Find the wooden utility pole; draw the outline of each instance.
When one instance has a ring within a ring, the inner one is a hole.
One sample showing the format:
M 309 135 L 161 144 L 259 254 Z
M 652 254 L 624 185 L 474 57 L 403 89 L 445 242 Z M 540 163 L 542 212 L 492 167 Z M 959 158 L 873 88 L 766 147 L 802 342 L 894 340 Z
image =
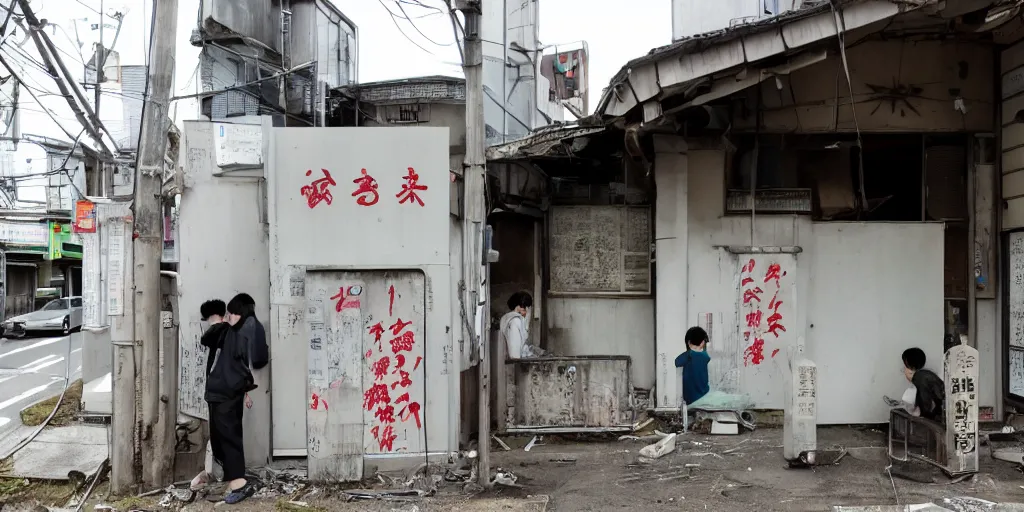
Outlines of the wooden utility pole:
M 469 301 L 468 307 L 463 313 L 473 318 L 478 306 L 486 302 L 483 293 L 483 236 L 486 219 L 485 206 L 485 125 L 483 103 L 483 58 L 481 34 L 481 0 L 456 0 L 456 6 L 465 17 L 464 58 L 463 65 L 466 83 L 466 152 L 464 168 L 463 263 L 463 275 Z M 489 328 L 484 320 L 490 313 L 484 310 L 481 317 L 469 322 L 473 329 L 480 329 L 479 337 L 473 331 L 467 333 L 478 346 L 479 437 L 479 464 L 478 473 L 480 484 L 486 487 L 490 485 L 490 417 L 489 392 L 490 377 L 489 340 Z
M 161 332 L 161 309 L 160 267 L 162 251 L 163 219 L 162 185 L 169 126 L 168 109 L 173 80 L 178 10 L 178 0 L 156 0 L 156 24 L 152 29 L 148 85 L 144 107 L 135 178 L 135 192 L 133 208 L 134 231 L 133 254 L 134 276 L 134 338 L 137 346 L 141 345 L 142 359 L 139 371 L 141 388 L 141 443 L 143 470 L 142 479 L 148 488 L 165 486 L 173 482 L 173 451 L 168 455 L 166 443 L 157 443 L 154 434 L 164 422 L 174 422 L 177 418 L 172 414 L 158 415 L 160 396 L 159 387 L 160 357 L 177 357 L 177 351 L 161 354 L 159 347 Z

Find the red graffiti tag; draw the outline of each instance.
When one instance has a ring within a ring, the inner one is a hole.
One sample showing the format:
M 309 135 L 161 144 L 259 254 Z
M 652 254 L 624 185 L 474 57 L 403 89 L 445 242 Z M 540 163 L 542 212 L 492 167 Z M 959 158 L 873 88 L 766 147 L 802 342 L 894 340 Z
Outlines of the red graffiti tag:
M 745 286 L 754 282 L 753 278 L 748 277 L 744 277 L 741 282 L 741 286 Z
M 393 335 L 397 335 L 406 327 L 412 323 L 411 321 L 407 322 L 403 322 L 399 317 L 396 322 L 391 326 L 389 328 Z
M 783 302 L 783 301 L 777 299 L 777 292 L 776 292 L 769 304 L 768 308 L 774 312 L 766 320 L 768 324 L 767 331 L 772 334 L 777 338 L 779 337 L 778 331 L 786 332 L 786 328 L 780 323 L 783 317 L 778 311 Z
M 405 407 L 400 411 L 399 416 L 403 422 L 406 422 L 412 415 L 415 419 L 417 428 L 420 429 L 422 428 L 421 420 L 419 415 L 420 409 L 420 404 L 417 402 L 412 402 Z
M 358 299 L 354 300 L 346 300 L 349 298 L 344 286 L 339 288 L 338 293 L 330 298 L 330 300 L 337 300 L 336 305 L 336 311 L 340 312 L 346 309 L 354 308 L 358 309 L 360 306 L 360 302 Z
M 327 206 L 331 204 L 333 200 L 333 196 L 328 186 L 336 186 L 336 182 L 326 169 L 322 169 L 324 177 L 313 181 L 310 185 L 301 186 L 300 193 L 306 198 L 308 207 L 312 209 L 322 202 L 326 202 Z M 311 176 L 312 171 L 307 169 L 306 176 Z
M 774 349 L 772 352 L 771 357 L 773 358 L 779 353 L 780 349 Z
M 410 400 L 410 395 L 409 393 L 405 393 L 401 395 L 400 395 L 396 401 L 395 400 L 395 404 L 399 404 L 404 402 L 408 403 Z
M 413 345 L 415 340 L 413 332 L 407 331 L 401 335 L 390 340 L 391 349 L 394 354 L 405 351 L 412 351 Z
M 743 304 L 748 304 L 752 300 L 761 301 L 760 297 L 759 295 L 764 292 L 761 288 L 757 287 L 753 289 L 748 289 L 744 290 L 743 299 Z
M 366 355 L 365 353 L 365 358 L 369 359 L 372 355 L 372 350 L 367 350 Z
M 750 364 L 759 365 L 764 359 L 763 351 L 764 347 L 764 340 L 761 338 L 755 338 L 753 344 L 746 348 L 744 352 L 744 358 L 745 366 Z
M 781 272 L 781 267 L 778 263 L 773 263 L 769 265 L 769 266 L 764 279 L 764 283 L 774 280 L 778 288 L 780 286 L 779 281 L 781 276 L 785 276 L 787 274 L 785 272 Z
M 353 198 L 358 196 L 356 201 L 358 205 L 365 206 L 373 206 L 379 201 L 378 185 L 375 179 L 367 173 L 365 168 L 361 170 L 361 176 L 352 181 L 359 187 L 351 194 Z
M 414 371 L 419 368 L 418 367 L 423 359 L 421 356 L 418 356 L 413 369 Z
M 403 370 L 399 370 L 400 376 L 400 380 L 396 381 L 391 384 L 391 389 L 394 390 L 398 387 L 406 388 L 410 386 L 412 383 L 409 372 Z
M 381 348 L 381 338 L 385 330 L 380 321 L 369 328 L 369 333 L 373 335 L 375 343 L 377 343 L 379 351 Z
M 399 204 L 404 204 L 410 201 L 417 203 L 422 207 L 425 204 L 416 191 L 426 191 L 429 187 L 418 183 L 419 176 L 412 167 L 409 167 L 407 175 L 402 178 L 407 182 L 402 184 L 402 190 L 396 196 L 399 200 Z
M 381 381 L 387 374 L 388 370 L 390 366 L 390 360 L 388 356 L 381 356 L 377 361 L 373 363 L 371 367 L 374 374 L 374 381 Z
M 324 410 L 328 410 L 328 405 L 327 401 L 318 396 L 315 392 L 311 396 L 310 410 L 318 410 L 321 402 Z
M 393 444 L 397 437 L 394 433 L 393 427 L 389 424 L 384 428 L 382 432 L 379 432 L 379 426 L 376 426 L 371 429 L 371 432 L 377 440 L 381 451 L 386 451 L 390 452 L 393 451 Z
M 376 383 L 364 392 L 364 399 L 363 406 L 366 411 L 371 411 L 379 405 L 390 404 L 391 400 L 386 384 Z
M 746 323 L 747 327 L 754 328 L 760 327 L 763 315 L 761 310 L 757 310 L 746 314 Z
M 382 423 L 395 423 L 394 411 L 394 407 L 391 405 L 387 405 L 377 408 L 375 413 L 375 417 Z
M 749 262 L 742 267 L 741 271 L 745 273 L 748 272 L 753 272 L 753 271 L 755 267 L 755 260 L 750 258 Z
M 395 293 L 394 286 L 390 284 L 389 289 L 389 317 L 393 315 L 393 309 L 395 297 Z

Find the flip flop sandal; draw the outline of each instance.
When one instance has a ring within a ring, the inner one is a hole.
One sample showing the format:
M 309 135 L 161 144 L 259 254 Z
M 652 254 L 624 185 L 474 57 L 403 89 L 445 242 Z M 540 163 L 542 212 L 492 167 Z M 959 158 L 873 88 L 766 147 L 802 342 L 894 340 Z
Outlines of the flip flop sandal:
M 251 481 L 247 481 L 245 485 L 241 488 L 230 492 L 224 499 L 224 502 L 228 504 L 237 504 L 254 495 L 256 491 L 256 486 L 251 483 Z

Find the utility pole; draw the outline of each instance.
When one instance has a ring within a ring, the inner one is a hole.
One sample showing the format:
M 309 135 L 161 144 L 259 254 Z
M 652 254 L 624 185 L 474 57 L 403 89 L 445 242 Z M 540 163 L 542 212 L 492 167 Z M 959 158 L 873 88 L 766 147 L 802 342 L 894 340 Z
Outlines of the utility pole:
M 480 30 L 482 13 L 481 0 L 456 0 L 456 8 L 462 12 L 465 20 L 464 55 L 463 65 L 466 83 L 466 153 L 464 166 L 463 275 L 469 306 L 463 313 L 473 318 L 478 306 L 485 303 L 485 298 L 482 294 L 483 236 L 486 219 L 485 206 L 485 126 L 483 104 L 483 56 Z M 490 384 L 489 325 L 483 319 L 489 317 L 489 312 L 483 310 L 482 317 L 468 322 L 472 329 L 481 329 L 478 337 L 473 331 L 467 333 L 478 346 L 479 440 L 479 483 L 486 488 L 490 485 L 490 416 L 489 391 Z
M 161 354 L 160 347 L 162 309 L 160 271 L 162 248 L 163 220 L 162 180 L 168 137 L 168 113 L 173 79 L 178 8 L 178 0 L 156 0 L 156 24 L 152 29 L 148 86 L 144 107 L 135 179 L 135 192 L 133 208 L 134 231 L 133 254 L 134 276 L 134 325 L 136 346 L 141 345 L 142 357 L 139 371 L 141 386 L 141 437 L 143 472 L 142 479 L 148 488 L 166 486 L 173 481 L 173 435 L 170 444 L 153 433 L 163 429 L 163 423 L 177 421 L 174 414 L 158 415 L 160 399 L 159 378 L 162 357 L 177 357 L 177 351 Z
M 96 73 L 95 82 L 95 93 L 94 108 L 97 114 L 100 115 L 100 109 L 102 73 L 102 67 L 105 60 L 105 56 L 106 52 L 103 46 L 103 35 L 105 18 L 104 9 L 104 1 L 100 0 L 100 6 L 99 39 L 99 43 L 96 48 L 95 61 Z

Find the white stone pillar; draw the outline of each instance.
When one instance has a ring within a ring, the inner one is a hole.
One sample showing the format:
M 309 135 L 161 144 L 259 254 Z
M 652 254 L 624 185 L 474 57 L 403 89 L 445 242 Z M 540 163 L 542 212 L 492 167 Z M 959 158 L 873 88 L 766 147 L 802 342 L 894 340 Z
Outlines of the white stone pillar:
M 790 373 L 784 412 L 784 458 L 789 461 L 796 461 L 801 453 L 808 452 L 807 463 L 814 464 L 814 453 L 817 449 L 816 440 L 816 430 L 817 420 L 816 411 L 817 369 L 816 364 L 805 357 L 803 349 L 803 343 L 799 342 L 796 347 L 789 349 L 793 352 L 787 355 L 790 360 Z
M 688 296 L 688 166 L 687 145 L 682 137 L 665 135 L 654 135 L 655 158 L 654 165 L 655 186 L 657 191 L 655 227 L 656 273 L 656 391 L 655 404 L 658 412 L 669 412 L 678 411 L 682 399 L 681 374 L 674 366 L 674 358 L 685 350 L 684 334 L 687 328 Z
M 967 345 L 957 345 L 950 348 L 945 354 L 944 373 L 946 400 L 946 441 L 948 457 L 947 471 L 952 474 L 976 473 L 979 467 L 978 452 L 978 404 L 979 354 L 977 350 Z

